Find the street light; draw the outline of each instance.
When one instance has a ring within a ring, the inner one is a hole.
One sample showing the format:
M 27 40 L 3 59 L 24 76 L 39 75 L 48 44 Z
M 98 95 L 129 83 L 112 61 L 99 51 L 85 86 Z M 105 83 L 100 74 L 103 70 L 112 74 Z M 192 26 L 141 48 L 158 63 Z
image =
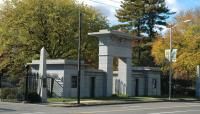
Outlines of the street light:
M 169 100 L 171 100 L 171 95 L 172 89 L 171 85 L 172 87 L 172 29 L 178 25 L 179 23 L 177 24 L 176 24 L 168 29 L 170 29 L 170 50 L 169 57 L 170 55 L 169 59 L 170 65 L 170 69 L 169 82 Z M 185 20 L 181 22 L 180 23 L 184 22 L 182 23 L 188 23 L 193 21 L 190 20 Z

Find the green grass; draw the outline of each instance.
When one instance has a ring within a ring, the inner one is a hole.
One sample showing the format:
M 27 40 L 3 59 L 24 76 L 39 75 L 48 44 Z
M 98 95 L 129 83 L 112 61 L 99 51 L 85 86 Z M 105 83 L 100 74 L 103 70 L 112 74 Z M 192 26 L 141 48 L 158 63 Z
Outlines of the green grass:
M 55 102 L 64 102 L 64 103 L 76 101 L 78 100 L 75 98 L 48 98 L 48 102 L 50 103 Z M 80 100 L 83 101 L 94 100 L 96 99 L 83 98 Z
M 48 98 L 48 102 L 70 102 L 75 100 L 76 99 L 70 98 Z

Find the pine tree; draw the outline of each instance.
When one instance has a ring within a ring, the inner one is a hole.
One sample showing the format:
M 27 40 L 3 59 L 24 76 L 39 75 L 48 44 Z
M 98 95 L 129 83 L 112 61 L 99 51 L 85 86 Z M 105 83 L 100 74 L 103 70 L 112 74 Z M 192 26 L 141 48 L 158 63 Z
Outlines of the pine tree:
M 134 26 L 135 34 L 136 32 L 137 36 L 140 36 L 140 34 L 142 31 L 143 20 L 144 14 L 144 3 L 139 0 L 124 0 L 121 5 L 122 9 L 118 10 L 117 11 L 116 17 L 118 18 L 120 22 L 129 22 L 126 25 L 127 28 L 129 29 L 133 29 Z
M 118 18 L 120 22 L 129 22 L 125 25 L 130 29 L 132 29 L 135 34 L 136 32 L 139 37 L 141 33 L 145 33 L 148 34 L 149 38 L 151 39 L 155 38 L 155 36 L 157 33 L 154 28 L 155 28 L 155 25 L 161 25 L 165 26 L 167 23 L 166 24 L 166 19 L 169 18 L 169 15 L 174 14 L 166 7 L 165 0 L 124 0 L 121 6 L 122 8 L 118 10 L 117 11 L 116 17 Z M 158 29 L 161 30 L 161 28 Z
M 145 24 L 147 25 L 147 29 L 146 31 L 150 38 L 155 38 L 156 32 L 154 29 L 155 25 L 160 25 L 165 26 L 167 25 L 166 20 L 168 17 L 169 19 L 169 15 L 174 14 L 166 7 L 165 0 L 145 0 L 145 22 L 146 20 Z M 161 29 L 160 27 L 159 29 Z
M 166 24 L 166 20 L 173 13 L 166 7 L 165 0 L 125 0 L 122 2 L 121 9 L 117 10 L 117 12 L 116 16 L 119 20 L 121 22 L 125 22 L 125 24 L 118 25 L 114 27 L 111 27 L 114 29 L 119 28 L 127 30 L 133 34 L 139 36 L 143 36 L 140 34 L 144 33 L 147 34 L 147 35 L 149 39 L 144 39 L 144 40 L 149 42 L 150 41 L 156 37 L 157 32 L 155 29 L 155 25 L 161 25 L 165 26 L 167 23 Z M 154 63 L 152 63 L 152 58 L 150 54 L 149 54 L 151 49 L 151 45 L 144 44 L 148 42 L 145 42 L 137 41 L 133 48 L 135 54 L 133 57 L 133 64 L 138 66 L 139 65 L 144 66 L 142 65 L 149 66 L 154 66 Z M 157 29 L 160 30 L 161 30 L 161 28 Z M 146 59 L 144 58 L 148 58 L 148 60 Z M 145 45 L 145 49 L 144 47 Z

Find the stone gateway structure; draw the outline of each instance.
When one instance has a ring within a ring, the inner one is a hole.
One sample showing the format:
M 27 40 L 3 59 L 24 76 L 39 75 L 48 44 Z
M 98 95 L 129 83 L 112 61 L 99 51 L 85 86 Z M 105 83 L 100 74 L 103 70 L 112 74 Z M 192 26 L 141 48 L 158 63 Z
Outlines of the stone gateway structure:
M 131 71 L 132 51 L 131 40 L 132 42 L 132 37 L 128 34 L 121 32 L 116 31 L 100 30 L 99 32 L 91 33 L 89 33 L 89 35 L 97 37 L 99 40 L 99 69 L 104 71 L 105 72 L 106 72 L 107 77 L 106 82 L 107 86 L 106 90 L 107 94 L 105 95 L 110 96 L 112 95 L 113 83 L 113 58 L 116 57 L 118 58 L 118 76 L 121 82 L 120 88 L 121 88 L 119 92 L 120 94 L 124 94 L 131 95 L 131 93 L 132 93 L 130 88 L 131 86 L 131 81 L 130 83 L 131 77 Z
M 97 70 L 91 68 L 82 61 L 81 84 L 81 97 L 108 97 L 113 95 L 111 94 L 116 94 L 132 96 L 161 96 L 160 87 L 161 84 L 160 79 L 160 68 L 144 67 L 132 67 L 132 47 L 131 43 L 133 38 L 128 34 L 120 31 L 115 31 L 101 30 L 98 32 L 90 33 L 87 35 L 93 36 L 99 40 L 99 69 Z M 48 88 L 54 92 L 54 96 L 61 97 L 77 97 L 77 61 L 69 60 L 64 60 L 58 59 L 56 60 L 47 60 L 47 72 L 48 76 L 55 79 L 53 83 L 48 80 Z M 39 67 L 39 60 L 34 60 L 28 65 L 31 65 L 32 71 L 34 73 L 38 73 Z M 118 64 L 117 71 L 113 71 L 113 58 L 117 58 Z

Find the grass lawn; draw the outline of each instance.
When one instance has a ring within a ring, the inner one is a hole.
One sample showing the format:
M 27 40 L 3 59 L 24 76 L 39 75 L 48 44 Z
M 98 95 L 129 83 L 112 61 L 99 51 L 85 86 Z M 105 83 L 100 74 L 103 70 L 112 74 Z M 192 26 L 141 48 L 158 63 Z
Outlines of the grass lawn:
M 50 103 L 57 102 L 64 102 L 64 103 L 76 101 L 78 100 L 75 98 L 48 98 L 48 102 Z M 81 101 L 93 100 L 95 99 L 82 98 Z

